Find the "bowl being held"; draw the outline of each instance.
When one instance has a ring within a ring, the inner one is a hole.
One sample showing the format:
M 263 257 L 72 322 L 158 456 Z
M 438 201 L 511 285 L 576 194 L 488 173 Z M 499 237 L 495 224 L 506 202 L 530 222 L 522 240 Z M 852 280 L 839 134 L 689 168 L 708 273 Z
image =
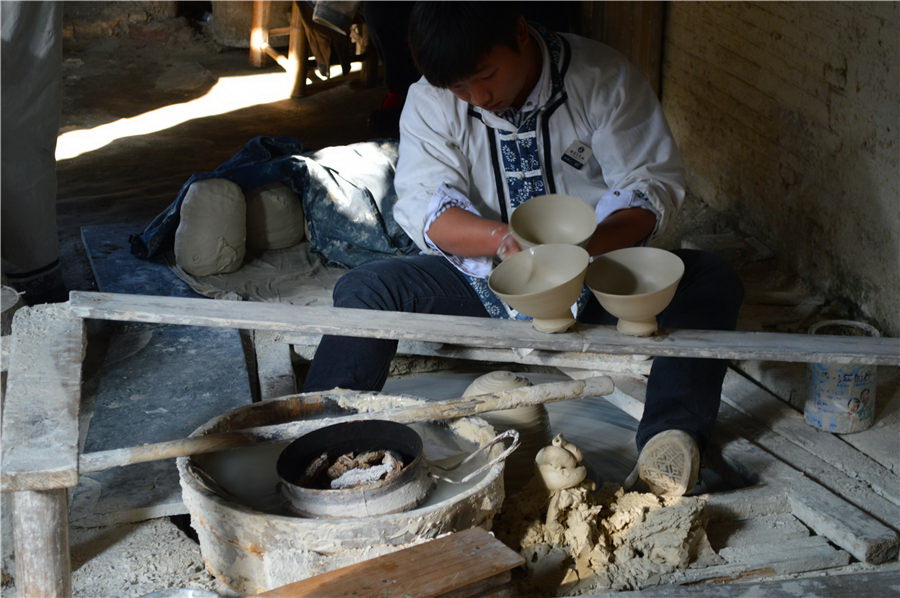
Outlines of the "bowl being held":
M 570 308 L 577 300 L 582 288 L 589 259 L 588 253 L 581 247 L 565 244 L 545 244 L 526 249 L 508 258 L 495 268 L 488 279 L 489 288 L 500 298 L 519 312 L 532 317 L 534 329 L 543 332 L 563 332 L 576 322 Z
M 544 244 L 568 244 L 584 246 L 592 235 L 596 227 L 595 217 L 593 208 L 577 197 L 559 194 L 549 194 L 531 198 L 520 205 L 512 212 L 509 222 L 511 232 L 522 249 Z
M 611 314 L 619 318 L 617 328 L 621 333 L 637 336 L 650 336 L 657 331 L 656 316 L 668 306 L 684 273 L 684 263 L 676 254 L 665 250 L 649 247 L 632 247 L 613 251 L 596 257 L 586 272 L 585 281 L 601 305 Z

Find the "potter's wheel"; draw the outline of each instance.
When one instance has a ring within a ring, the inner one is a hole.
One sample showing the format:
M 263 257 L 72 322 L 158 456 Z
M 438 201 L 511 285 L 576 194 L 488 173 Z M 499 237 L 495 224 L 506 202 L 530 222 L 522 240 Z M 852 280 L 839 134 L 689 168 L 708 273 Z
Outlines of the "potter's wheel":
M 223 496 L 260 512 L 284 516 L 301 517 L 291 509 L 279 486 L 281 480 L 275 467 L 281 453 L 291 442 L 285 441 L 248 447 L 238 450 L 194 456 L 194 461 L 205 474 L 204 479 L 218 490 Z M 453 463 L 464 458 L 476 450 L 479 446 L 456 435 L 445 425 L 437 423 L 416 423 L 408 425 L 422 438 L 424 458 L 431 463 Z M 439 479 L 417 508 L 423 508 L 441 503 L 467 491 L 482 480 L 484 474 L 465 484 L 452 484 Z M 453 472 L 460 477 L 487 463 L 488 456 L 482 454 Z

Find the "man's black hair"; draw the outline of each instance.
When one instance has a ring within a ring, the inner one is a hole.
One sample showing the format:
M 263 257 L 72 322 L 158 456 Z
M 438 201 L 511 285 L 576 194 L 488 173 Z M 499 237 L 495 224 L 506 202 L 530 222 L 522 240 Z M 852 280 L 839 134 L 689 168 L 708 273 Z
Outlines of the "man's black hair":
M 410 20 L 409 37 L 410 50 L 418 69 L 433 86 L 446 88 L 474 74 L 478 63 L 498 44 L 506 45 L 514 50 L 518 49 L 516 34 L 520 11 L 517 2 L 452 1 L 418 1 L 413 8 Z

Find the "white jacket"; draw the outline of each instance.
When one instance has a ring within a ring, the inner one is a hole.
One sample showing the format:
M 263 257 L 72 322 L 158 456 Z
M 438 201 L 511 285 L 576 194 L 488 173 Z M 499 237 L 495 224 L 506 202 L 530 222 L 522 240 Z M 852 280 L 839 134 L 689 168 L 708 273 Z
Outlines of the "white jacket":
M 622 55 L 602 44 L 576 35 L 560 34 L 552 47 L 559 50 L 551 59 L 548 50 L 551 32 L 547 44 L 534 29 L 533 36 L 539 39 L 544 59 L 538 99 L 542 109 L 536 131 L 545 192 L 577 196 L 595 208 L 600 219 L 611 212 L 601 203 L 615 203 L 624 192 L 635 192 L 647 199 L 658 217 L 654 234 L 664 230 L 684 198 L 683 164 L 658 101 L 645 79 Z M 432 86 L 423 78 L 410 87 L 400 124 L 401 133 L 395 185 L 399 197 L 393 212 L 397 222 L 424 252 L 433 253 L 422 236 L 431 198 L 441 184 L 446 184 L 469 198 L 478 212 L 485 217 L 501 221 L 501 196 L 509 213 L 509 191 L 496 156 L 499 146 L 497 130 L 515 131 L 516 127 L 494 113 L 473 107 L 448 90 Z M 578 141 L 589 146 L 593 154 L 580 170 L 562 160 L 563 153 Z M 560 85 L 554 90 L 551 66 Z

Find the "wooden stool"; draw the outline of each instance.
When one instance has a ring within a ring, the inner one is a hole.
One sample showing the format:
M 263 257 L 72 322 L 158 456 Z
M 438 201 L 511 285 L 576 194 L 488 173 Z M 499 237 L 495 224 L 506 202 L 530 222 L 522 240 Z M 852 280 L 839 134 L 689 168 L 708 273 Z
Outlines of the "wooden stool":
M 311 25 L 308 18 L 304 18 L 297 0 L 293 1 L 289 27 L 269 28 L 271 0 L 253 0 L 249 58 L 250 65 L 259 68 L 264 67 L 267 55 L 283 68 L 293 79 L 291 97 L 296 98 L 303 97 L 307 91 L 307 77 L 309 73 L 309 56 L 310 52 L 309 29 Z M 365 48 L 364 53 L 348 57 L 344 65 L 344 74 L 349 73 L 349 62 L 354 58 L 363 60 L 362 76 L 366 86 L 372 86 L 377 73 L 377 54 L 371 46 L 364 26 Z M 286 57 L 269 44 L 269 38 L 289 35 L 288 53 Z

